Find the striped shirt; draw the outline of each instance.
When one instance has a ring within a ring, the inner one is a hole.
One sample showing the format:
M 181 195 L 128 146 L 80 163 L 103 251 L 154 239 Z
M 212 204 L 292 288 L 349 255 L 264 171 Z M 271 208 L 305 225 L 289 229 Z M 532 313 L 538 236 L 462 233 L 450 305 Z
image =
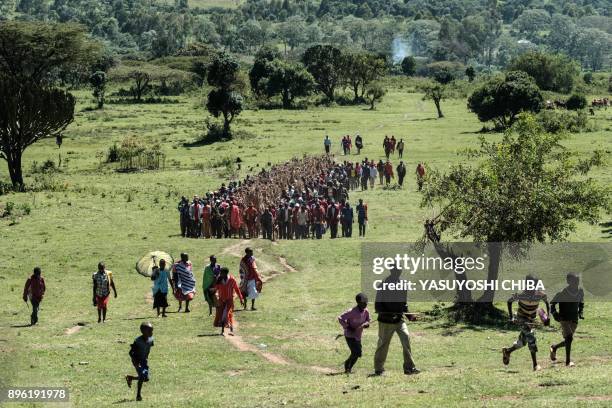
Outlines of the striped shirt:
M 173 272 L 175 273 L 177 282 L 177 287 L 181 289 L 182 293 L 186 295 L 190 293 L 195 292 L 195 288 L 196 282 L 194 276 L 192 272 L 192 265 L 190 261 L 184 262 L 180 261 L 173 265 Z
M 517 313 L 518 317 L 530 321 L 534 321 L 536 317 L 539 304 L 542 301 L 547 302 L 547 297 L 545 293 L 540 291 L 524 291 L 521 293 L 515 294 L 511 297 L 509 301 L 513 302 L 517 301 L 519 306 Z

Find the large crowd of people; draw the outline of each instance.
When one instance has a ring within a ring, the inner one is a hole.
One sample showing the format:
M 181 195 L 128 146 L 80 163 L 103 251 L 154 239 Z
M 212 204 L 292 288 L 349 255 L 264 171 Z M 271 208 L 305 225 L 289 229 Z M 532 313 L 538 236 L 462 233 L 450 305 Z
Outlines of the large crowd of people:
M 329 231 L 330 238 L 343 237 L 352 237 L 352 231 L 355 220 L 359 225 L 359 237 L 365 236 L 368 219 L 368 206 L 361 198 L 353 208 L 349 201 L 349 192 L 373 189 L 378 185 L 387 188 L 393 185 L 402 189 L 408 169 L 401 159 L 395 167 L 388 158 L 396 152 L 402 159 L 404 149 L 404 140 L 386 136 L 383 144 L 387 160 L 371 160 L 366 157 L 354 163 L 348 160 L 336 162 L 330 152 L 331 140 L 327 135 L 324 140 L 325 154 L 317 156 L 306 156 L 264 168 L 255 176 L 248 175 L 244 180 L 224 183 L 216 190 L 193 196 L 191 200 L 184 196 L 178 204 L 181 236 L 195 238 L 262 238 L 271 240 L 284 239 L 320 239 Z M 419 192 L 422 188 L 426 170 L 423 163 L 418 163 L 415 171 Z M 345 156 L 350 155 L 353 144 L 350 134 L 342 137 L 341 146 Z M 354 140 L 359 152 L 363 147 L 363 139 L 358 133 Z
M 218 190 L 206 192 L 201 196 L 195 195 L 191 201 L 182 196 L 179 206 L 181 236 L 195 238 L 253 238 L 262 237 L 266 239 L 320 239 L 329 231 L 331 238 L 352 236 L 352 228 L 356 218 L 359 224 L 360 237 L 365 235 L 367 220 L 367 205 L 360 199 L 354 210 L 349 201 L 349 190 L 354 189 L 354 166 L 348 163 L 336 163 L 331 155 L 297 157 L 287 162 L 275 165 L 239 182 L 224 183 Z

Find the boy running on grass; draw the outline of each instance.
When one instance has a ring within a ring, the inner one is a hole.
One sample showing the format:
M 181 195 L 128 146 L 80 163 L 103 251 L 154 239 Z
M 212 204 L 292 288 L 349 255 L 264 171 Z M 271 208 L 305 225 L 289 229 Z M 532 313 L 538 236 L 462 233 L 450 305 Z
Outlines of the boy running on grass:
M 140 325 L 141 336 L 137 337 L 131 347 L 129 353 L 130 357 L 138 375 L 137 376 L 127 375 L 125 378 L 130 389 L 133 381 L 137 379 L 137 394 L 136 401 L 142 401 L 141 391 L 143 383 L 149 381 L 149 375 L 148 358 L 151 348 L 154 344 L 153 339 L 153 326 L 149 321 Z
M 573 337 L 578 325 L 578 319 L 583 319 L 584 295 L 582 288 L 579 288 L 580 277 L 570 272 L 566 278 L 568 286 L 560 292 L 555 295 L 551 303 L 551 311 L 555 320 L 559 322 L 562 330 L 563 341 L 550 347 L 550 358 L 552 362 L 556 361 L 556 351 L 560 348 L 565 347 L 566 356 L 565 365 L 572 368 L 575 364 L 571 360 L 571 348 Z M 559 311 L 556 310 L 556 304 L 559 304 Z
M 355 298 L 357 305 L 353 308 L 348 310 L 338 317 L 338 321 L 344 329 L 344 334 L 346 341 L 351 353 L 347 360 L 344 362 L 345 373 L 350 374 L 353 366 L 362 355 L 362 349 L 361 338 L 364 329 L 369 327 L 370 321 L 369 311 L 367 310 L 368 298 L 364 293 L 358 293 Z
M 539 304 L 542 300 L 545 304 L 548 317 L 550 310 L 546 294 L 541 291 L 533 289 L 527 289 L 524 291 L 514 295 L 507 301 L 509 317 L 511 321 L 517 324 L 520 328 L 520 333 L 518 338 L 510 348 L 502 348 L 503 365 L 508 365 L 510 360 L 510 356 L 512 352 L 528 345 L 531 355 L 534 372 L 541 370 L 541 366 L 537 364 L 537 359 L 536 357 L 537 349 L 535 333 L 535 321 Z M 527 287 L 535 287 L 540 280 L 531 275 L 527 275 L 526 280 Z M 519 305 L 516 319 L 513 318 L 512 305 L 516 301 Z M 549 318 L 543 323 L 547 327 L 550 323 L 550 319 Z

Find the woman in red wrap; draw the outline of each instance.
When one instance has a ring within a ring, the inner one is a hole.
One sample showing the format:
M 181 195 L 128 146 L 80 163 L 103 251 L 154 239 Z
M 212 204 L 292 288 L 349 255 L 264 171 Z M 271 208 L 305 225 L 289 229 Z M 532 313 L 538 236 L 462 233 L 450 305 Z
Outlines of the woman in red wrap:
M 230 222 L 231 232 L 232 236 L 238 236 L 242 222 L 242 216 L 241 211 L 235 201 L 234 201 L 231 207 L 230 218 Z
M 233 318 L 234 304 L 234 293 L 238 296 L 241 302 L 243 302 L 243 296 L 234 277 L 229 274 L 228 268 L 220 268 L 220 275 L 214 287 L 216 291 L 217 299 L 216 313 L 214 321 L 214 327 L 221 327 L 221 335 L 224 335 L 224 331 L 227 326 L 230 330 L 230 335 L 233 335 L 233 330 L 234 322 Z

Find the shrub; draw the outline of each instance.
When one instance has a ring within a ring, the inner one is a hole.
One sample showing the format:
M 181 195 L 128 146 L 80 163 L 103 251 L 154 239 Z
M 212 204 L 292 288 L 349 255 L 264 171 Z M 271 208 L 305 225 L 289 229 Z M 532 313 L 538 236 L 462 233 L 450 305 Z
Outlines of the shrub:
M 55 162 L 50 159 L 46 159 L 40 166 L 37 161 L 32 161 L 31 172 L 32 174 L 43 173 L 47 173 L 54 172 L 59 170 L 56 166 Z
M 29 204 L 25 203 L 19 207 L 21 211 L 24 215 L 29 215 L 31 212 L 31 208 Z
M 577 94 L 572 94 L 568 99 L 566 103 L 566 105 L 567 109 L 572 110 L 580 110 L 586 108 L 587 104 L 586 96 Z
M 108 163 L 114 163 L 119 161 L 119 148 L 116 143 L 114 144 L 109 149 L 107 154 L 106 161 Z
M 402 60 L 401 65 L 401 69 L 403 74 L 407 76 L 412 76 L 415 74 L 416 70 L 416 59 L 412 56 L 407 56 Z
M 13 187 L 11 183 L 7 182 L 3 181 L 5 180 L 0 180 L 0 195 L 8 194 L 9 192 L 13 191 Z
M 158 169 L 165 164 L 165 155 L 161 150 L 161 146 L 159 143 L 155 143 L 148 145 L 134 137 L 127 137 L 122 141 L 118 150 L 118 154 L 120 166 L 119 169 L 123 171 L 127 171 L 141 169 Z
M 213 168 L 226 167 L 232 167 L 236 160 L 228 156 L 225 157 L 222 157 L 211 160 L 209 164 L 209 167 Z
M 34 176 L 34 182 L 30 189 L 33 191 L 50 191 L 54 192 L 65 191 L 67 190 L 67 185 L 58 180 L 54 175 L 54 173 L 41 173 Z
M 48 159 L 41 165 L 40 170 L 44 173 L 49 172 L 57 170 L 57 168 L 54 161 L 50 159 Z
M 15 207 L 15 203 L 10 201 L 5 204 L 4 209 L 2 215 L 2 217 L 6 217 L 12 215 Z
M 590 131 L 594 130 L 589 125 L 587 113 L 583 111 L 572 112 L 568 111 L 554 111 L 546 110 L 539 113 L 537 117 L 538 121 L 547 132 L 552 133 L 557 133 L 565 131 L 576 133 L 586 131 Z

